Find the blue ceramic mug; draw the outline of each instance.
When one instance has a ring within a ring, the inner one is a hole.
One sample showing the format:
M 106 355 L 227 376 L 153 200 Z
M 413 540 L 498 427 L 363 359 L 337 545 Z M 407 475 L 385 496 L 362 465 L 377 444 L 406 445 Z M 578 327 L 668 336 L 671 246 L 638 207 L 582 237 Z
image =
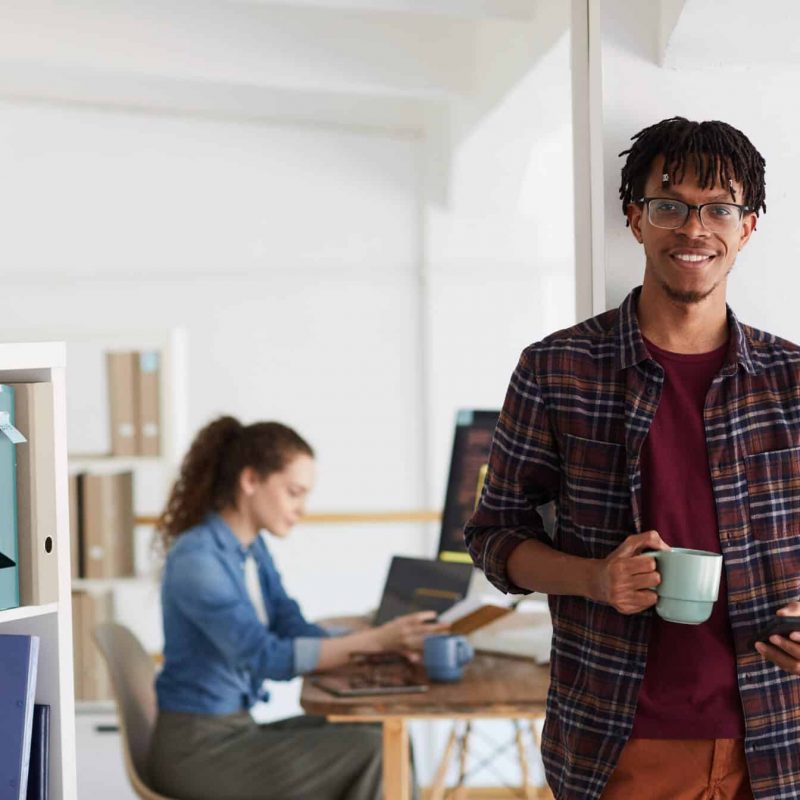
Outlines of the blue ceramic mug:
M 463 674 L 463 666 L 473 659 L 474 653 L 473 648 L 464 636 L 451 634 L 440 634 L 426 637 L 423 643 L 423 662 L 429 678 L 434 681 L 451 682 L 460 680 Z

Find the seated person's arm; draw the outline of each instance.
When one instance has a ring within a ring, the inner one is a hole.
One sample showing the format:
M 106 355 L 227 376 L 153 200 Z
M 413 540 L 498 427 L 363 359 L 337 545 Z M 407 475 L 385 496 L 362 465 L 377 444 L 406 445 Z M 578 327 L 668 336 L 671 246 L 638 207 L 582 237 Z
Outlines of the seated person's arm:
M 380 626 L 337 637 L 329 637 L 321 640 L 318 670 L 323 670 L 346 664 L 353 652 L 381 651 L 385 650 L 400 651 L 419 650 L 426 636 L 447 630 L 449 626 L 443 623 L 435 623 L 436 613 L 432 611 L 425 611 L 402 616 Z
M 301 672 L 313 669 L 316 664 L 313 653 L 306 654 L 306 659 L 314 661 L 310 665 L 298 664 L 297 649 L 294 639 L 278 636 L 260 622 L 251 603 L 242 597 L 240 589 L 224 566 L 208 552 L 186 552 L 171 562 L 165 580 L 170 596 L 177 606 L 206 636 L 225 659 L 250 672 L 254 679 L 289 680 Z

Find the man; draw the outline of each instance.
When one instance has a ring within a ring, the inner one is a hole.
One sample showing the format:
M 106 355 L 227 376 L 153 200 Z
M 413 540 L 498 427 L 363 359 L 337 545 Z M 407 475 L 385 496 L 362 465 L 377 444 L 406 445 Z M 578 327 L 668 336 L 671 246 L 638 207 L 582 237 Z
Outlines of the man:
M 637 133 L 622 171 L 621 197 L 628 224 L 646 256 L 643 282 L 620 306 L 526 348 L 513 375 L 497 429 L 482 499 L 464 534 L 473 560 L 504 592 L 547 592 L 554 624 L 550 690 L 542 751 L 548 780 L 558 800 L 667 800 L 800 798 L 800 633 L 753 646 L 754 634 L 776 615 L 800 611 L 800 347 L 742 324 L 726 306 L 727 279 L 739 251 L 747 244 L 764 203 L 764 160 L 743 133 L 722 122 L 692 122 L 676 116 Z M 722 552 L 723 579 L 711 619 L 697 626 L 665 622 L 653 613 L 659 579 L 655 559 L 644 551 L 673 545 Z M 536 508 L 554 500 L 558 517 L 552 537 L 546 533 Z

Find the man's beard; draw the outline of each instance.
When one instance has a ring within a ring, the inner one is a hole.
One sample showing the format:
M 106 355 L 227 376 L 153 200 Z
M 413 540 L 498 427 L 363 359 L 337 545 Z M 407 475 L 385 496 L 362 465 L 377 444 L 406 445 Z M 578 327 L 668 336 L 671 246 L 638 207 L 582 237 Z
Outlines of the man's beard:
M 710 294 L 714 292 L 719 285 L 719 283 L 714 284 L 709 290 L 703 292 L 693 291 L 685 291 L 673 288 L 667 282 L 661 282 L 661 286 L 667 296 L 675 302 L 687 305 L 700 303 L 707 298 Z
M 673 288 L 665 281 L 660 281 L 660 286 L 668 297 L 675 302 L 687 305 L 696 304 L 701 302 L 711 295 L 719 286 L 722 281 L 720 280 L 714 284 L 711 288 L 706 291 L 685 291 Z M 726 279 L 734 267 L 732 265 L 725 276 Z

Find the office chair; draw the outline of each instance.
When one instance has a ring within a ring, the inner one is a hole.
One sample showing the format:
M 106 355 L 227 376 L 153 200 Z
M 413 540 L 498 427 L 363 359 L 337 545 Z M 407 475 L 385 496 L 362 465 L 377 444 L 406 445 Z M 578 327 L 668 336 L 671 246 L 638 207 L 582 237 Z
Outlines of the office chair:
M 109 622 L 98 625 L 93 632 L 94 639 L 108 667 L 116 700 L 122 737 L 124 761 L 128 778 L 136 794 L 143 800 L 171 800 L 148 787 L 147 758 L 157 711 L 157 706 L 154 685 L 155 668 L 152 660 L 133 633 L 123 625 Z

